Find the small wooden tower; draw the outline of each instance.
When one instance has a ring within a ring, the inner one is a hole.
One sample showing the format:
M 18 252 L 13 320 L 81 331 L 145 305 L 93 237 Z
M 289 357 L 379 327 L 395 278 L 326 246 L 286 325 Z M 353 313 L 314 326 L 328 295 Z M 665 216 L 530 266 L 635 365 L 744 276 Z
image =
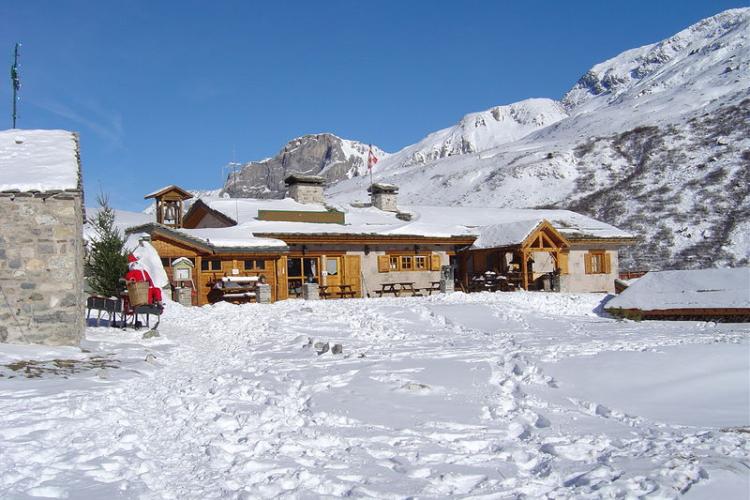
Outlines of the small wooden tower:
M 172 227 L 181 228 L 183 224 L 183 201 L 194 197 L 193 195 L 179 187 L 174 185 L 169 185 L 145 196 L 144 199 L 154 198 L 156 201 L 156 221 L 161 224 Z

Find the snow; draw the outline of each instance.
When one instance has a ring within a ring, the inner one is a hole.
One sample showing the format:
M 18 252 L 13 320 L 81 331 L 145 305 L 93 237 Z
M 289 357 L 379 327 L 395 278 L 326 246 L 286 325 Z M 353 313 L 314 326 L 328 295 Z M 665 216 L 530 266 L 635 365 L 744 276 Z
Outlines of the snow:
M 175 189 L 182 189 L 177 186 L 173 184 L 169 184 L 171 185 L 164 186 L 144 196 L 144 198 L 149 198 L 155 196 L 160 193 L 170 190 Z
M 79 189 L 79 168 L 76 136 L 71 132 L 60 130 L 30 130 L 12 129 L 0 132 L 0 171 L 2 175 L 0 182 L 0 191 L 32 191 L 75 190 Z
M 234 305 L 223 303 L 194 309 L 170 303 L 161 322 L 160 337 L 144 340 L 139 332 L 90 327 L 79 353 L 61 352 L 59 360 L 74 359 L 73 370 L 51 369 L 32 379 L 0 362 L 0 497 L 17 498 L 47 495 L 72 498 L 175 498 L 360 497 L 381 498 L 479 496 L 490 498 L 677 498 L 743 498 L 748 491 L 750 362 L 750 325 L 691 322 L 634 322 L 613 320 L 599 313 L 604 294 L 571 295 L 520 292 L 440 295 L 417 297 Z M 342 343 L 343 354 L 316 354 L 317 342 Z M 49 359 L 50 347 L 27 347 L 24 356 Z M 17 356 L 16 346 L 0 345 L 3 360 Z
M 154 216 L 140 212 L 136 212 L 114 209 L 115 215 L 114 226 L 120 231 L 120 235 L 123 236 L 126 229 L 130 227 L 139 225 L 154 221 Z M 84 224 L 83 233 L 84 240 L 89 241 L 96 237 L 96 233 L 93 227 L 87 221 L 96 217 L 100 207 L 86 207 L 85 211 L 87 222 Z
M 542 220 L 536 219 L 537 220 L 520 221 L 486 226 L 481 229 L 480 237 L 474 242 L 473 247 L 478 249 L 502 247 L 521 243 L 541 224 Z
M 241 198 L 227 199 L 208 199 L 201 199 L 212 208 L 238 221 L 238 226 L 226 229 L 212 228 L 213 240 L 231 232 L 243 234 L 356 234 L 407 235 L 429 237 L 469 236 L 478 235 L 480 244 L 489 246 L 507 241 L 511 244 L 521 243 L 528 233 L 521 234 L 527 228 L 531 231 L 541 220 L 546 219 L 562 234 L 570 239 L 593 238 L 630 239 L 632 235 L 600 221 L 566 210 L 544 209 L 510 209 L 483 207 L 402 206 L 401 211 L 412 215 L 410 222 L 398 219 L 395 213 L 383 211 L 371 206 L 300 204 L 291 199 L 273 200 Z M 265 221 L 257 219 L 259 210 L 287 210 L 324 211 L 328 207 L 345 212 L 345 225 L 335 224 Z M 196 236 L 196 230 L 182 230 Z
M 606 308 L 613 308 L 652 310 L 706 308 L 739 308 L 750 309 L 750 268 L 735 268 L 650 272 L 637 280 L 618 296 L 607 303 Z
M 282 248 L 286 247 L 286 243 L 281 240 L 270 238 L 264 238 L 256 237 L 244 226 L 233 226 L 228 228 L 178 229 L 176 230 L 192 237 L 202 240 L 214 247 L 219 248 L 260 248 L 273 247 Z

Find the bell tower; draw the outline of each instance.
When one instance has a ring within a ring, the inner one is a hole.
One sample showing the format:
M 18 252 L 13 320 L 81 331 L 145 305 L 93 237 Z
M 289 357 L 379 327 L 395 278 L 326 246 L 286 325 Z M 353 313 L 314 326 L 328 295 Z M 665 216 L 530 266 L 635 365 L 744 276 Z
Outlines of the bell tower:
M 156 222 L 168 226 L 176 228 L 181 228 L 183 224 L 183 214 L 184 216 L 183 203 L 185 200 L 193 198 L 193 195 L 179 187 L 174 185 L 170 185 L 145 196 L 144 199 L 150 199 L 152 198 L 156 200 Z

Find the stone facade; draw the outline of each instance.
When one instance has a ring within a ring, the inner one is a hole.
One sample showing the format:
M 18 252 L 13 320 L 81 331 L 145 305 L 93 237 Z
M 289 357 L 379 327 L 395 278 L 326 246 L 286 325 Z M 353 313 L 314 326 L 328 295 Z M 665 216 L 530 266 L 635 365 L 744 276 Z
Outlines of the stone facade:
M 52 345 L 78 345 L 84 333 L 83 254 L 82 224 L 84 215 L 81 191 L 64 191 L 55 193 L 0 193 L 0 267 L 0 342 L 21 343 L 40 343 Z
M 584 249 L 571 249 L 569 256 L 569 273 L 565 275 L 560 276 L 560 291 L 572 293 L 593 292 L 598 292 L 615 293 L 615 281 L 618 277 L 618 271 L 619 265 L 617 248 L 614 247 L 605 249 L 609 256 L 611 264 L 611 269 L 609 273 L 590 274 L 586 274 L 584 262 L 585 255 L 590 250 Z
M 298 183 L 289 185 L 288 190 L 288 196 L 290 197 L 299 203 L 307 204 L 312 203 L 323 204 L 325 203 L 324 190 L 323 185 L 319 184 L 308 184 Z
M 397 194 L 393 193 L 380 192 L 372 193 L 372 205 L 377 208 L 384 211 L 397 212 L 399 211 L 397 205 Z

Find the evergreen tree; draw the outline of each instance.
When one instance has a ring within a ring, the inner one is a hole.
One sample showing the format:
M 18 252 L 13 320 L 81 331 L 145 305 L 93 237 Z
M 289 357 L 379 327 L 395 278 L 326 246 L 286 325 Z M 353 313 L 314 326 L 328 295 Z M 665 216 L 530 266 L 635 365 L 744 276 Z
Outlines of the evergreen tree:
M 124 241 L 118 229 L 114 224 L 115 220 L 115 212 L 109 205 L 107 196 L 100 194 L 97 199 L 100 208 L 96 214 L 88 219 L 88 223 L 92 226 L 96 234 L 90 243 L 85 264 L 85 272 L 89 285 L 96 294 L 108 297 L 118 294 L 119 288 L 119 281 L 127 271 L 127 257 L 124 251 Z

